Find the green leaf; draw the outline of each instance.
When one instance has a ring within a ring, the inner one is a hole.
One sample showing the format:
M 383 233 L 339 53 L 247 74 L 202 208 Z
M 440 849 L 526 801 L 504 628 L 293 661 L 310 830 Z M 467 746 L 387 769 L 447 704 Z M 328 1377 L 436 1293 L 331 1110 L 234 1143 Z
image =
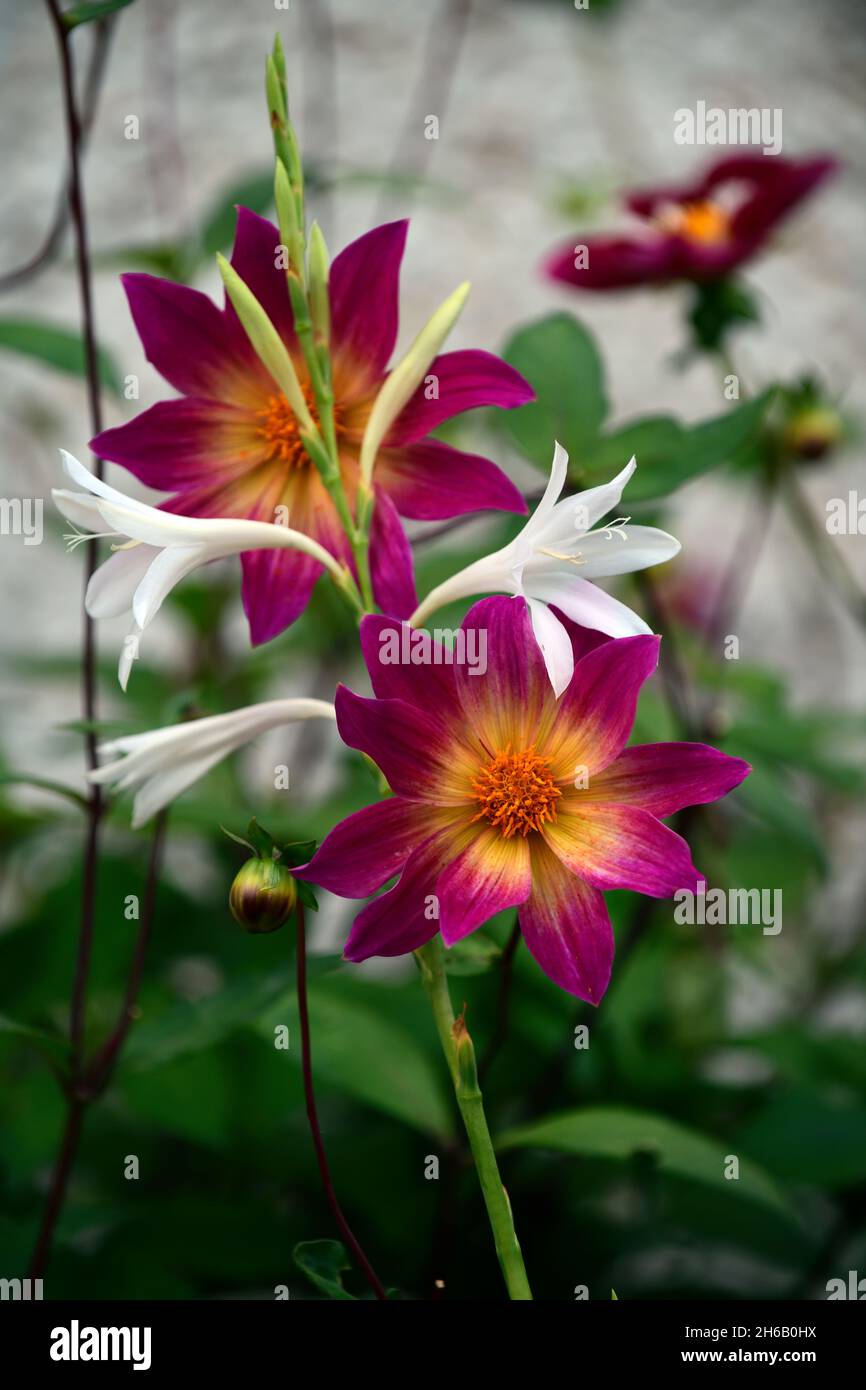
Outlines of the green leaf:
M 79 334 L 55 325 L 26 319 L 2 318 L 0 322 L 0 347 L 37 359 L 69 375 L 84 376 L 86 371 L 83 341 Z M 112 358 L 105 350 L 98 350 L 98 368 L 102 384 L 117 395 L 122 394 L 121 378 Z
M 451 1133 L 451 1113 L 445 1097 L 444 1074 L 406 1028 L 384 1010 L 382 992 L 371 992 L 369 1003 L 353 980 L 333 976 L 329 981 L 320 980 L 309 992 L 309 1002 L 315 1073 L 319 1087 L 327 1085 L 391 1115 L 420 1132 L 445 1137 Z M 296 997 L 292 991 L 258 1016 L 258 1028 L 267 1035 L 272 1035 L 274 1025 L 288 1022 L 296 1010 Z M 300 1048 L 292 1045 L 287 1054 L 300 1065 Z
M 318 901 L 312 886 L 304 880 L 295 877 L 296 889 L 300 903 L 306 907 L 313 911 L 318 911 Z
M 650 1154 L 661 1172 L 750 1199 L 770 1208 L 790 1221 L 796 1221 L 796 1214 L 773 1182 L 761 1169 L 741 1159 L 738 1180 L 725 1179 L 725 1160 L 730 1147 L 657 1114 L 635 1110 L 600 1107 L 593 1109 L 562 1113 L 510 1131 L 498 1139 L 496 1148 L 539 1147 L 590 1158 L 627 1160 L 638 1154 Z
M 69 1056 L 69 1045 L 67 1040 L 61 1036 L 11 1019 L 4 1015 L 0 1015 L 0 1041 L 4 1037 L 25 1042 L 31 1044 L 53 1064 L 65 1067 Z
M 254 173 L 222 190 L 213 202 L 200 232 L 200 247 L 202 258 L 210 257 L 230 245 L 234 237 L 236 222 L 236 207 L 241 205 L 261 215 L 268 212 L 273 202 L 274 177 L 272 166 Z
M 557 313 L 530 324 L 513 335 L 504 349 L 504 358 L 529 381 L 536 393 L 537 400 L 517 409 L 501 413 L 501 424 L 511 435 L 520 451 L 545 471 L 549 471 L 555 440 L 559 441 L 578 465 L 582 451 L 592 446 L 607 414 L 603 365 L 591 334 L 578 320 L 566 313 Z
M 132 3 L 132 0 L 84 0 L 84 2 L 73 6 L 62 15 L 63 25 L 70 30 L 80 25 L 107 17 Z
M 721 348 L 729 331 L 735 327 L 747 323 L 759 322 L 760 316 L 755 299 L 743 285 L 731 278 L 704 282 L 695 286 L 693 303 L 688 316 L 694 335 L 696 345 L 706 351 L 713 352 Z
M 25 785 L 52 792 L 69 800 L 81 808 L 87 808 L 87 798 L 77 791 L 51 779 L 44 778 L 28 774 L 8 773 L 0 773 L 0 785 Z
M 741 451 L 755 440 L 767 411 L 774 397 L 776 388 L 771 387 L 759 395 L 744 401 L 718 416 L 683 430 L 679 445 L 666 454 L 662 451 L 654 456 L 650 466 L 642 468 L 642 456 L 636 449 L 638 468 L 625 494 L 629 502 L 646 501 L 666 496 L 682 485 L 723 464 L 733 462 Z
M 291 868 L 309 862 L 316 850 L 317 840 L 296 841 L 285 844 L 280 847 L 281 861 Z
M 503 955 L 497 943 L 480 931 L 476 931 L 445 951 L 444 968 L 450 974 L 457 976 L 470 976 L 484 973 Z
M 681 453 L 687 431 L 673 416 L 654 416 L 636 420 L 597 440 L 593 447 L 571 462 L 569 477 L 573 484 L 581 487 L 607 481 L 623 468 L 633 455 L 638 463 L 637 475 L 629 485 L 627 495 L 630 499 L 645 470 L 653 471 L 666 466 L 669 459 Z
M 860 1184 L 866 1171 L 866 1112 L 860 1100 L 841 1094 L 829 1097 L 806 1087 L 781 1090 L 771 1095 L 764 1107 L 741 1127 L 735 1141 L 773 1172 L 783 1178 L 835 1188 Z
M 344 1289 L 341 1274 L 351 1268 L 345 1249 L 341 1243 L 334 1240 L 301 1241 L 294 1247 L 293 1256 L 295 1263 L 315 1287 L 332 1299 L 355 1301 L 353 1296 Z

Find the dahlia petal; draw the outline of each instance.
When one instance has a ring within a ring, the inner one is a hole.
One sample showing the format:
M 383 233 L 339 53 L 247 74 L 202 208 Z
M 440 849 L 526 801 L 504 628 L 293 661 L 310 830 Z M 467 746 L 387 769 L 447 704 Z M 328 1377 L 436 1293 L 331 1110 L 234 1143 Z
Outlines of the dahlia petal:
M 367 807 L 349 816 L 331 831 L 308 864 L 294 871 L 296 875 L 343 897 L 362 898 L 374 892 L 401 870 L 412 851 L 429 836 L 430 812 L 397 796 Z
M 380 767 L 394 793 L 411 801 L 448 805 L 469 804 L 468 789 L 475 767 L 466 751 L 462 756 L 457 746 L 443 739 L 440 726 L 427 714 L 399 699 L 369 699 L 358 696 L 341 684 L 336 691 L 335 704 L 339 733 L 344 743 L 365 753 Z
M 675 272 L 677 249 L 675 240 L 665 235 L 650 234 L 643 237 L 599 237 L 586 242 L 573 241 L 551 254 L 544 263 L 543 269 L 548 278 L 587 290 L 607 290 L 660 282 L 672 278 Z M 575 246 L 586 246 L 585 266 L 576 267 Z
M 248 411 L 220 402 L 190 397 L 158 403 L 122 426 L 105 430 L 89 443 L 96 456 L 124 466 L 149 487 L 170 491 L 204 487 L 231 481 L 239 473 L 259 463 L 263 452 L 257 445 L 254 422 Z
M 417 389 L 392 425 L 385 444 L 392 446 L 413 443 L 422 439 L 445 421 L 460 413 L 477 408 L 495 406 L 505 409 L 515 408 L 534 400 L 535 394 L 529 383 L 511 366 L 493 354 L 482 350 L 460 350 L 439 355 L 431 364 L 424 382 Z M 428 400 L 429 381 L 433 377 L 436 382 L 436 396 Z
M 143 345 L 147 359 L 174 388 L 183 394 L 218 399 L 230 394 L 226 384 L 240 374 L 232 337 L 227 332 L 223 315 L 207 296 L 198 291 L 148 274 L 130 273 L 121 277 L 135 324 Z
M 482 456 L 467 453 L 440 442 L 432 440 L 399 448 L 383 448 L 376 458 L 376 481 L 391 498 L 400 514 L 413 519 L 430 520 L 448 518 L 478 510 L 491 509 L 522 513 L 527 510 L 522 494 L 496 465 Z
M 411 548 L 394 505 L 386 492 L 377 487 L 370 533 L 370 564 L 373 592 L 377 603 L 386 615 L 401 619 L 409 617 L 417 607 L 417 594 L 415 586 Z
M 576 768 L 585 768 L 594 776 L 618 757 L 625 745 L 634 721 L 638 696 L 642 685 L 657 667 L 659 640 L 656 636 L 633 636 L 602 644 L 578 662 L 570 685 L 557 706 L 556 719 L 545 746 L 554 759 L 554 775 L 564 780 L 573 781 Z
M 538 838 L 532 848 L 533 889 L 528 901 L 519 908 L 520 927 L 527 947 L 543 971 L 561 988 L 594 1005 L 599 1003 L 608 986 L 614 954 L 614 938 L 605 902 L 601 892 L 570 872 L 542 840 Z
M 408 221 L 403 220 L 383 225 L 368 232 L 346 247 L 333 261 L 329 278 L 332 322 L 332 339 L 337 356 L 345 355 L 365 365 L 371 381 L 385 372 L 396 340 L 398 323 L 399 274 L 408 228 Z
M 687 806 L 706 804 L 721 798 L 741 783 L 751 770 L 747 762 L 700 743 L 657 743 L 626 748 L 614 762 L 592 779 L 584 795 L 585 800 L 638 806 L 658 817 L 667 817 Z
M 525 902 L 532 888 L 529 845 L 525 837 L 519 836 L 507 839 L 492 827 L 476 829 L 471 842 L 439 875 L 435 889 L 439 902 L 439 928 L 445 945 L 453 945 L 499 912 Z
M 541 651 L 533 635 L 528 607 L 524 599 L 494 596 L 481 600 L 472 607 L 463 622 L 463 629 L 486 634 L 486 670 L 466 664 L 457 667 L 455 672 L 458 692 L 466 721 L 491 755 L 511 746 L 516 752 L 536 744 L 543 749 L 546 733 L 555 715 L 556 705 Z
M 393 956 L 405 954 L 422 946 L 438 932 L 438 923 L 435 910 L 435 885 L 445 859 L 450 838 L 448 832 L 441 832 L 429 839 L 411 854 L 396 885 L 365 907 L 355 919 L 344 950 L 344 957 L 351 961 L 362 961 L 374 955 Z
M 362 650 L 374 693 L 379 699 L 401 699 L 433 716 L 453 721 L 461 711 L 456 689 L 453 660 L 449 651 L 426 632 L 380 615 L 367 615 L 362 621 L 360 633 Z
M 599 889 L 627 889 L 658 898 L 670 897 L 680 889 L 694 890 L 701 877 L 692 862 L 689 847 L 682 838 L 647 811 L 631 805 L 591 805 L 584 810 L 578 796 L 559 803 L 557 820 L 546 823 L 543 830 L 544 839 L 569 870 Z
M 242 555 L 243 579 L 242 595 L 253 644 L 257 645 L 272 639 L 293 623 L 307 607 L 313 587 L 324 570 L 316 560 L 298 551 L 280 549 L 246 552 Z M 338 558 L 346 559 L 350 552 L 331 501 L 317 473 L 308 468 L 285 481 L 274 470 L 263 470 L 263 488 L 259 494 L 243 502 L 243 511 L 249 518 L 274 522 L 278 506 L 288 507 L 288 525 L 312 537 Z M 258 475 L 252 474 L 249 486 L 256 482 Z
M 299 551 L 279 550 L 245 551 L 241 556 L 243 577 L 242 588 L 242 602 L 249 625 L 251 642 L 255 646 L 271 640 L 296 621 L 308 604 L 316 582 L 324 568 L 311 557 Z

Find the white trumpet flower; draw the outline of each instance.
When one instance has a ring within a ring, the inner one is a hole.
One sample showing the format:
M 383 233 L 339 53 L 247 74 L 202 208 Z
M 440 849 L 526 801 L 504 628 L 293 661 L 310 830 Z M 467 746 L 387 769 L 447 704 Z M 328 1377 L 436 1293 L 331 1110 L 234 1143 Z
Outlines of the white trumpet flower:
M 557 698 L 570 682 L 574 670 L 573 651 L 568 632 L 550 608 L 551 604 L 580 625 L 618 637 L 650 632 L 645 622 L 634 612 L 590 581 L 597 578 L 637 571 L 668 560 L 680 551 L 679 541 L 659 529 L 629 524 L 629 518 L 622 518 L 596 530 L 591 529 L 618 504 L 624 488 L 636 468 L 635 458 L 610 482 L 559 501 L 567 473 L 568 453 L 556 442 L 550 478 L 541 501 L 517 537 L 502 549 L 478 560 L 432 590 L 408 621 L 417 627 L 448 602 L 476 594 L 505 593 L 525 598 L 530 611 L 532 626 Z
M 89 774 L 89 781 L 121 791 L 134 788 L 132 827 L 138 828 L 187 789 L 227 756 L 262 733 L 281 725 L 316 718 L 335 720 L 335 706 L 325 701 L 307 698 L 285 698 L 244 707 L 225 714 L 206 717 L 112 740 L 99 745 L 100 757 L 116 757 Z
M 81 531 L 119 540 L 111 557 L 99 567 L 90 580 L 85 597 L 86 610 L 92 618 L 108 618 L 131 612 L 135 626 L 122 645 L 118 674 L 124 691 L 138 650 L 138 639 L 175 585 L 200 566 L 214 560 L 252 550 L 282 548 L 302 550 L 322 564 L 341 585 L 347 574 L 338 561 L 311 537 L 282 525 L 242 519 L 189 517 L 165 511 L 136 500 L 101 481 L 68 452 L 61 450 L 65 472 L 86 492 L 52 489 L 52 496 L 59 511 Z M 67 538 L 73 546 L 88 538 L 78 532 Z

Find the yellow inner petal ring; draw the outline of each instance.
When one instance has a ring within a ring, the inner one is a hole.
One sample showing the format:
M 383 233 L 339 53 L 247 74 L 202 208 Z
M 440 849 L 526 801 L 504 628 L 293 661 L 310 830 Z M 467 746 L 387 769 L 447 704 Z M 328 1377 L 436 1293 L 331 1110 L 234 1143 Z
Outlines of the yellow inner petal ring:
M 509 746 L 481 768 L 472 782 L 472 792 L 480 807 L 472 822 L 485 819 L 498 830 L 504 838 L 510 838 L 518 833 L 525 837 L 532 831 L 540 831 L 544 823 L 556 819 L 556 802 L 561 796 L 549 768 L 550 758 L 536 754 L 534 746 L 514 754 Z

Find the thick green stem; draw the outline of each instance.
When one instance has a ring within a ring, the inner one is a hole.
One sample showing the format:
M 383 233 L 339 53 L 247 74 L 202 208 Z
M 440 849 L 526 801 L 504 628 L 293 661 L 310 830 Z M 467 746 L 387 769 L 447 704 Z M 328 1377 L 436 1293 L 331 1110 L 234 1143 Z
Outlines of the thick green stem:
M 454 1086 L 456 1098 L 466 1130 L 494 1238 L 496 1250 L 510 1299 L 520 1301 L 531 1301 L 532 1297 L 508 1197 L 502 1183 L 494 1150 L 484 1111 L 482 1092 L 478 1083 L 473 1046 L 464 1028 L 455 1018 L 446 976 L 441 942 L 438 936 L 415 952 L 424 985 L 429 998 L 438 1034 Z M 459 1039 L 455 1035 L 455 1022 Z

